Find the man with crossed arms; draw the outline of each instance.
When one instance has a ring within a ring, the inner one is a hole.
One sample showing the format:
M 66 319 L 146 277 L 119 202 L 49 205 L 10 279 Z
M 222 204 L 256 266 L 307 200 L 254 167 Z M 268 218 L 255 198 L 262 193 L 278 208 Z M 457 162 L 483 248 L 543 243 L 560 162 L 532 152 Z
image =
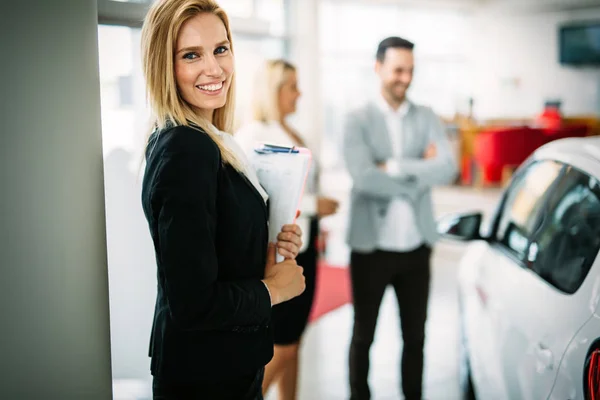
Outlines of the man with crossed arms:
M 391 284 L 395 291 L 400 311 L 400 320 L 404 345 L 401 360 L 402 387 L 406 400 L 418 400 L 422 399 L 423 355 L 430 277 L 430 259 L 432 247 L 438 238 L 431 196 L 432 186 L 452 183 L 457 173 L 457 166 L 442 123 L 430 108 L 414 104 L 405 97 L 412 79 L 414 66 L 413 43 L 398 37 L 389 37 L 379 44 L 376 57 L 375 70 L 380 80 L 380 95 L 375 101 L 349 114 L 344 127 L 344 158 L 353 182 L 349 227 L 347 241 L 352 250 L 350 264 L 354 309 L 354 325 L 349 358 L 349 369 L 351 400 L 370 400 L 370 390 L 368 385 L 369 355 L 381 302 L 386 287 Z

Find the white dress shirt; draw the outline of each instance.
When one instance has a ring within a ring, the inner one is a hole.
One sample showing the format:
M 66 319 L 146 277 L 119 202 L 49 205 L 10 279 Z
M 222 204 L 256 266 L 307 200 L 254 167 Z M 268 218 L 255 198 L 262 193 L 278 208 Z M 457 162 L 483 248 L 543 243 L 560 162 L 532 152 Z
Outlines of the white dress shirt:
M 401 198 L 395 198 L 391 200 L 386 214 L 381 217 L 378 239 L 378 248 L 381 250 L 399 252 L 406 252 L 411 251 L 419 247 L 423 242 L 423 238 L 419 231 L 416 221 L 415 213 L 411 204 L 407 201 Z M 411 134 L 411 132 L 403 132 L 402 127 L 402 122 L 408 111 L 409 104 L 405 102 L 396 110 L 392 109 L 388 103 L 381 97 L 378 104 L 386 117 L 386 123 L 392 147 L 393 158 L 386 163 L 386 169 L 389 174 L 394 175 L 398 174 L 398 159 L 402 157 L 402 135 L 407 134 Z

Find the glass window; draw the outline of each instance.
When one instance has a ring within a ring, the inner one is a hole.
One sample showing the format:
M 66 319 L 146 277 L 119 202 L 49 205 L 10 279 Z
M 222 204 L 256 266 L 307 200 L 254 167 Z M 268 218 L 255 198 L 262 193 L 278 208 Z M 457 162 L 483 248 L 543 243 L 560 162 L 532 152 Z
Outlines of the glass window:
M 545 280 L 560 290 L 567 293 L 573 293 L 580 287 L 596 257 L 600 246 L 600 186 L 599 181 L 576 169 L 569 167 L 564 175 L 553 189 L 548 202 L 548 212 L 544 215 L 539 228 L 535 233 L 528 256 L 528 260 L 533 271 Z
M 263 20 L 269 21 L 270 25 L 270 35 L 280 36 L 285 34 L 288 28 L 286 17 L 286 6 L 283 0 L 255 0 L 257 1 L 254 12 L 255 13 L 254 17 Z
M 339 160 L 333 167 L 341 167 L 341 155 L 337 153 L 341 147 L 343 122 L 347 113 L 366 102 L 379 99 L 379 80 L 374 72 L 375 56 L 378 43 L 387 36 L 401 36 L 415 42 L 415 72 L 408 97 L 414 102 L 432 107 L 440 116 L 451 118 L 460 110 L 470 94 L 469 79 L 471 66 L 465 45 L 471 36 L 470 15 L 453 10 L 434 11 L 428 8 L 404 7 L 393 4 L 367 4 L 363 2 L 342 2 L 331 0 L 324 0 L 319 3 L 319 52 L 321 97 L 324 110 L 322 114 L 324 141 L 323 158 Z M 357 21 L 361 22 L 363 29 L 357 29 Z M 440 28 L 431 29 L 432 25 Z
M 129 151 L 132 156 L 130 167 L 139 166 L 146 136 L 149 128 L 149 112 L 146 106 L 145 92 L 141 64 L 139 46 L 141 34 L 140 29 L 126 27 L 99 25 L 99 47 L 101 98 L 101 110 L 103 133 L 103 146 L 105 157 L 119 149 Z
M 535 225 L 549 188 L 558 176 L 562 168 L 561 164 L 551 161 L 543 161 L 532 164 L 516 178 L 506 193 L 496 232 L 496 240 L 508 249 L 520 259 L 524 259 L 529 241 L 535 229 Z
M 123 398 L 128 393 L 133 398 L 148 398 L 151 378 L 144 353 L 147 349 L 148 337 L 152 325 L 153 305 L 156 294 L 155 271 L 148 267 L 153 264 L 153 247 L 139 199 L 142 167 L 142 154 L 149 125 L 149 113 L 146 103 L 140 56 L 140 29 L 118 26 L 100 25 L 98 29 L 101 95 L 101 114 L 104 163 L 105 205 L 109 282 L 112 372 L 115 398 Z

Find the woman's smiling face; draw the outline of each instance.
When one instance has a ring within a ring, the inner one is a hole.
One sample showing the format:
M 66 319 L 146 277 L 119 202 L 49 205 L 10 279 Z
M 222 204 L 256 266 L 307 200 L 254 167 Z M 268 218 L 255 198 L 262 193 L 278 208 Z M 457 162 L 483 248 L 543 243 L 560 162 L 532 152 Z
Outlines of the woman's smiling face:
M 212 122 L 213 111 L 225 105 L 227 96 L 234 70 L 234 60 L 225 26 L 218 16 L 208 13 L 203 13 L 191 18 L 184 23 L 178 35 L 174 62 L 176 83 L 181 97 L 207 120 Z

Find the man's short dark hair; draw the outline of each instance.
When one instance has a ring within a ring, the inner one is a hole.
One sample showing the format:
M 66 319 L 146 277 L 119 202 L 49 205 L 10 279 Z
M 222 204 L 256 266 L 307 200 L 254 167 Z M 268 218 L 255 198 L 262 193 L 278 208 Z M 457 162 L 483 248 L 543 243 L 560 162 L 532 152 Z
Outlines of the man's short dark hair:
M 379 43 L 376 55 L 376 59 L 380 62 L 384 62 L 386 51 L 390 48 L 398 48 L 410 50 L 413 50 L 415 44 L 410 41 L 403 38 L 394 36 L 395 37 L 389 37 L 383 40 Z

